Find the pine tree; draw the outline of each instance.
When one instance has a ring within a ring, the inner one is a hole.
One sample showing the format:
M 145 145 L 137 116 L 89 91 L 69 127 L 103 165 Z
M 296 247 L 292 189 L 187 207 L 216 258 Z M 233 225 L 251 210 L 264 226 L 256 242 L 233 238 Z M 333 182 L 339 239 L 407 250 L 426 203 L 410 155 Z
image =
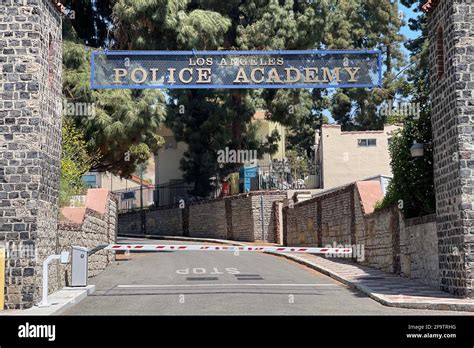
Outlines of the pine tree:
M 163 142 L 162 138 L 157 135 L 160 123 L 164 121 L 165 111 L 165 104 L 164 95 L 158 90 L 90 90 L 90 51 L 85 46 L 67 40 L 64 44 L 63 63 L 63 94 L 68 103 L 86 103 L 90 106 L 93 113 L 80 115 L 73 113 L 69 115 L 66 108 L 66 116 L 82 134 L 86 142 L 89 153 L 99 154 L 100 158 L 91 168 L 91 170 L 107 171 L 126 177 L 133 173 L 136 165 L 146 161 L 158 148 Z
M 379 106 L 384 100 L 392 98 L 403 85 L 403 76 L 394 80 L 394 71 L 404 66 L 404 59 L 400 47 L 403 37 L 399 32 L 403 22 L 400 17 L 397 3 L 392 0 L 343 0 L 332 2 L 331 14 L 328 18 L 324 40 L 324 46 L 333 49 L 380 49 L 383 53 L 384 65 L 385 69 L 383 89 L 353 89 L 337 90 L 333 97 L 331 110 L 333 118 L 346 130 L 369 130 L 382 129 L 385 119 L 377 111 Z
M 389 95 L 394 95 L 399 88 L 399 80 L 393 80 L 393 71 L 402 65 L 402 56 L 398 46 L 402 38 L 398 33 L 401 25 L 397 5 L 388 0 L 314 0 L 308 1 L 286 0 L 157 0 L 114 0 L 113 4 L 114 48 L 120 49 L 175 50 L 220 50 L 310 49 L 321 48 L 352 49 L 369 48 L 383 48 L 386 68 L 384 89 L 370 91 L 362 89 L 339 91 L 333 93 L 302 90 L 260 90 L 248 91 L 204 90 L 194 91 L 174 90 L 169 92 L 168 115 L 166 122 L 178 138 L 188 143 L 189 147 L 182 162 L 186 179 L 195 181 L 197 195 L 209 191 L 208 178 L 218 172 L 234 168 L 219 168 L 215 159 L 215 151 L 229 146 L 237 150 L 256 146 L 271 152 L 271 144 L 277 137 L 272 136 L 263 144 L 255 141 L 250 122 L 257 106 L 265 105 L 269 111 L 268 117 L 289 127 L 291 146 L 303 153 L 310 153 L 309 145 L 314 137 L 314 130 L 324 121 L 322 110 L 329 105 L 334 118 L 346 128 L 371 129 L 381 128 L 384 121 L 377 113 L 377 106 Z M 186 115 L 176 112 L 184 108 Z M 329 97 L 332 105 L 328 104 Z

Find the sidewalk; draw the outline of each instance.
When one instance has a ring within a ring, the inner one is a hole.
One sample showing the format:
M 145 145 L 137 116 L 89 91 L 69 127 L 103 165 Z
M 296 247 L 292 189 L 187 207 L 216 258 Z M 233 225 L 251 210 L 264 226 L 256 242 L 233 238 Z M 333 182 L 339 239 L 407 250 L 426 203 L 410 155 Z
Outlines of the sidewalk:
M 48 301 L 51 305 L 47 307 L 41 307 L 36 305 L 31 308 L 23 310 L 8 310 L 0 311 L 0 316 L 19 315 L 37 316 L 54 315 L 58 315 L 74 305 L 78 303 L 89 295 L 93 294 L 95 291 L 95 285 L 88 285 L 88 286 L 79 288 L 65 287 L 53 293 L 48 296 Z
M 414 309 L 448 310 L 457 311 L 469 311 L 474 312 L 474 299 L 464 299 L 455 297 L 445 292 L 433 289 L 416 281 L 369 267 L 358 264 L 350 260 L 340 259 L 330 259 L 310 254 L 300 254 L 291 253 L 289 254 L 278 254 L 278 256 L 282 256 L 305 265 L 331 277 L 351 287 L 359 290 L 366 294 L 373 299 L 387 306 Z

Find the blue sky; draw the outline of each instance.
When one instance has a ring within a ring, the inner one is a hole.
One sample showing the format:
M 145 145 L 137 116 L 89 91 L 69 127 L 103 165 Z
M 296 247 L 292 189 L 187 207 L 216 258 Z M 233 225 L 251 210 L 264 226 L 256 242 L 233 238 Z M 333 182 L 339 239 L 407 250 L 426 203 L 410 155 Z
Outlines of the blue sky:
M 407 24 L 410 18 L 414 18 L 418 16 L 417 15 L 413 10 L 406 7 L 399 3 L 399 10 L 403 12 L 405 14 L 404 19 L 404 20 Z M 402 28 L 401 33 L 408 39 L 413 39 L 419 36 L 420 36 L 421 32 L 413 31 L 409 29 L 408 25 L 406 25 Z M 407 53 L 406 49 L 403 47 L 404 52 Z M 413 8 L 418 5 L 414 4 Z
M 418 31 L 412 31 L 408 26 L 408 20 L 411 18 L 415 18 L 418 14 L 413 11 L 413 9 L 408 8 L 401 4 L 399 0 L 397 0 L 399 5 L 399 11 L 402 11 L 404 14 L 404 22 L 407 24 L 401 28 L 401 33 L 405 36 L 407 40 L 416 38 L 422 34 Z M 324 116 L 328 117 L 330 124 L 335 122 L 330 113 L 329 110 L 324 110 L 323 113 Z M 405 48 L 403 43 L 401 47 L 405 55 L 409 58 L 409 51 Z M 414 4 L 413 8 L 418 5 Z

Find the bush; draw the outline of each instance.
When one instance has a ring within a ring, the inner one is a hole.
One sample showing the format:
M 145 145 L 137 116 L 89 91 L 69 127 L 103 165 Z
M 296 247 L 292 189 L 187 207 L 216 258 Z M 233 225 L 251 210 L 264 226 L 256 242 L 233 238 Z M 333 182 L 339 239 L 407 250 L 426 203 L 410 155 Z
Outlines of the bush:
M 389 148 L 391 159 L 391 163 L 393 174 L 393 178 L 388 187 L 386 195 L 382 201 L 376 204 L 376 209 L 381 209 L 391 205 L 397 204 L 407 219 L 408 218 L 430 214 L 435 212 L 435 201 L 433 171 L 433 155 L 431 146 L 425 146 L 424 157 L 414 158 L 411 157 L 410 148 L 415 140 L 419 143 L 431 144 L 432 138 L 431 121 L 429 116 L 429 112 L 422 112 L 419 119 L 407 118 L 404 123 L 404 127 L 396 132 L 392 138 Z
M 89 171 L 97 157 L 88 153 L 86 149 L 86 144 L 82 135 L 73 125 L 68 118 L 63 119 L 62 134 L 62 146 L 61 169 L 59 200 L 60 206 L 68 206 L 71 196 L 84 194 L 86 189 L 82 178 L 85 173 Z

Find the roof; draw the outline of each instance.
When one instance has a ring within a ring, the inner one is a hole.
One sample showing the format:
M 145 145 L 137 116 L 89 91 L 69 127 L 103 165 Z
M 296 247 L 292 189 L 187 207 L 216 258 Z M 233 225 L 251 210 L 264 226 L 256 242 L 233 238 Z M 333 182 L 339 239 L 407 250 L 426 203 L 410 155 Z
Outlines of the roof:
M 357 181 L 356 184 L 359 194 L 364 213 L 367 214 L 372 213 L 375 209 L 376 203 L 383 199 L 384 195 L 380 183 L 377 181 Z
M 141 178 L 138 176 L 134 174 L 133 174 L 127 179 L 135 183 L 140 184 L 141 184 Z M 149 179 L 143 179 L 143 186 L 146 187 L 150 188 L 154 188 L 154 186 Z
M 266 111 L 264 110 L 257 110 L 253 116 L 253 119 L 258 120 L 265 120 L 266 118 L 265 119 Z
M 342 131 L 341 126 L 342 125 L 336 124 L 323 124 L 322 128 L 325 129 L 331 129 L 329 128 L 339 129 L 341 135 L 347 135 L 368 134 L 382 134 L 396 129 L 401 128 L 401 126 L 395 125 L 384 125 L 384 129 L 380 130 L 367 130 L 363 131 L 359 130 L 349 131 Z
M 425 0 L 424 4 L 422 6 L 422 10 L 426 13 L 430 12 L 438 5 L 439 1 L 440 0 Z
M 105 214 L 107 205 L 107 200 L 109 196 L 109 189 L 88 189 L 86 197 L 86 202 L 85 207 L 65 207 L 61 209 L 61 218 L 80 225 L 83 221 L 86 213 L 86 209 L 90 209 L 102 215 Z

